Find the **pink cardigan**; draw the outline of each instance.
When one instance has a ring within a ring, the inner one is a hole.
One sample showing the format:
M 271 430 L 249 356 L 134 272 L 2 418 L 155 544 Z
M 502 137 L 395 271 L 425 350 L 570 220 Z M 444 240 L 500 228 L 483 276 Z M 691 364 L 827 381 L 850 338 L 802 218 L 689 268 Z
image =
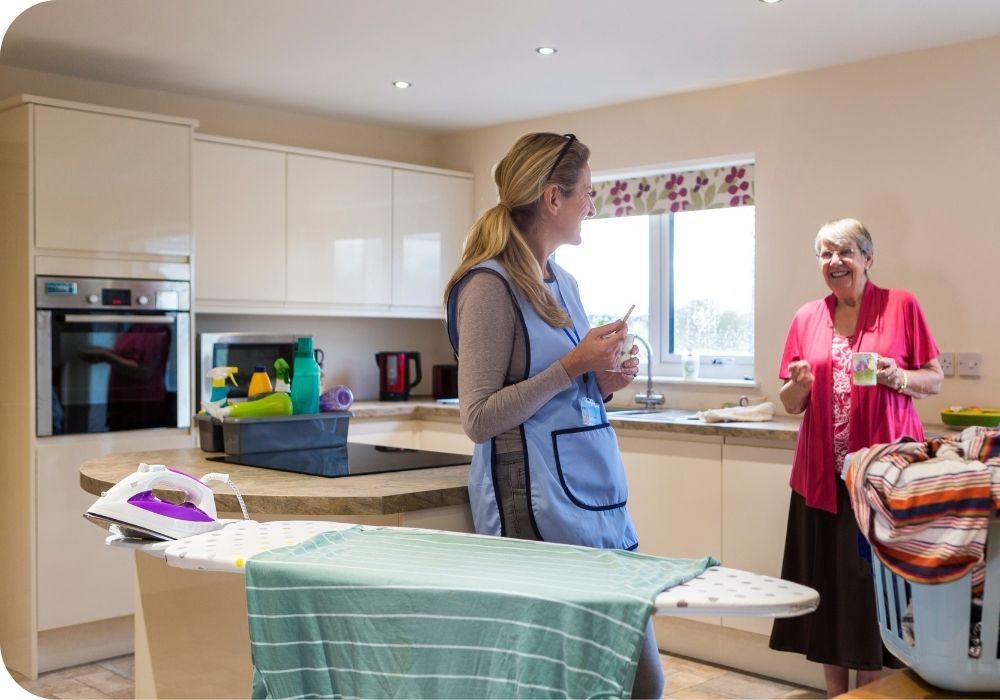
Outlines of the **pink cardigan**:
M 787 382 L 789 363 L 802 359 L 808 360 L 815 378 L 798 436 L 790 482 L 791 488 L 804 497 L 808 506 L 837 513 L 836 482 L 838 466 L 834 464 L 833 449 L 832 382 L 831 350 L 833 335 L 833 317 L 837 298 L 832 294 L 824 298 L 808 303 L 797 311 L 790 325 L 779 370 L 779 377 Z M 852 351 L 877 352 L 880 356 L 893 357 L 901 369 L 917 369 L 938 356 L 939 352 L 915 296 L 904 290 L 879 288 L 869 281 L 864 290 Z M 875 443 L 889 443 L 905 435 L 922 441 L 923 430 L 911 398 L 882 385 L 852 388 L 851 396 L 848 451 L 852 452 Z

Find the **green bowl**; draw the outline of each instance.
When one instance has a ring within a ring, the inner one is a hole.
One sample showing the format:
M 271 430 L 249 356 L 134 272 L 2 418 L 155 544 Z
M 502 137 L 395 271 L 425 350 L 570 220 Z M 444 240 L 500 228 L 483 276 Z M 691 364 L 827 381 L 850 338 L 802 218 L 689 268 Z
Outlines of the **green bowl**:
M 969 407 L 957 410 L 947 409 L 941 411 L 941 419 L 946 425 L 967 427 L 968 426 L 978 426 L 993 427 L 1000 426 L 1000 409 L 988 408 Z

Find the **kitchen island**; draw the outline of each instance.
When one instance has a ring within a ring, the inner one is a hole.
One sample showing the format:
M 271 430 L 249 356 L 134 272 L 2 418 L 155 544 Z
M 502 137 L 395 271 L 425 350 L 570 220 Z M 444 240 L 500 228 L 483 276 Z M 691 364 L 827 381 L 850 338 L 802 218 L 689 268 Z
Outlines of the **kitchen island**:
M 209 472 L 226 472 L 239 489 L 252 519 L 260 521 L 285 520 L 325 520 L 375 525 L 423 527 L 464 532 L 473 531 L 466 487 L 467 465 L 334 478 L 329 478 L 208 461 L 214 454 L 195 449 L 170 450 L 113 454 L 86 461 L 80 467 L 80 487 L 96 497 L 135 470 L 140 463 L 164 464 L 199 478 Z M 136 551 L 135 556 L 135 694 L 141 698 L 226 698 L 249 697 L 251 685 L 250 649 L 243 576 L 231 574 L 188 570 L 168 566 L 163 559 Z M 242 517 L 236 496 L 226 484 L 212 483 L 220 517 Z

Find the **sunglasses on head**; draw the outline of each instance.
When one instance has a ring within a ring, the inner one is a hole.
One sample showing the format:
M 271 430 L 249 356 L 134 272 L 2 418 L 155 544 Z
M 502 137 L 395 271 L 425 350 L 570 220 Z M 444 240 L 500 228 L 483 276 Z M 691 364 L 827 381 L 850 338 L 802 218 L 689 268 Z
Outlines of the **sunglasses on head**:
M 562 135 L 566 140 L 566 141 L 549 171 L 546 178 L 546 182 L 551 179 L 556 169 L 572 145 L 578 138 L 572 133 Z

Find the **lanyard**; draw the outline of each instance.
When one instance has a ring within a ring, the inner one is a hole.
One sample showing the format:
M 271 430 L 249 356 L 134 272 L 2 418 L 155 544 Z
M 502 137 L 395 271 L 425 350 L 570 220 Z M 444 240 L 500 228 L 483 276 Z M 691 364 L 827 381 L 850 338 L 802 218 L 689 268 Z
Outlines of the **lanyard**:
M 553 275 L 555 287 L 560 303 L 567 314 L 571 321 L 571 327 L 562 329 L 565 334 L 573 344 L 574 347 L 580 344 L 581 338 L 575 326 L 575 322 L 562 293 L 558 278 L 553 269 Z M 585 396 L 588 394 L 588 386 L 592 377 L 592 373 L 588 371 L 582 375 L 583 387 L 583 392 Z

